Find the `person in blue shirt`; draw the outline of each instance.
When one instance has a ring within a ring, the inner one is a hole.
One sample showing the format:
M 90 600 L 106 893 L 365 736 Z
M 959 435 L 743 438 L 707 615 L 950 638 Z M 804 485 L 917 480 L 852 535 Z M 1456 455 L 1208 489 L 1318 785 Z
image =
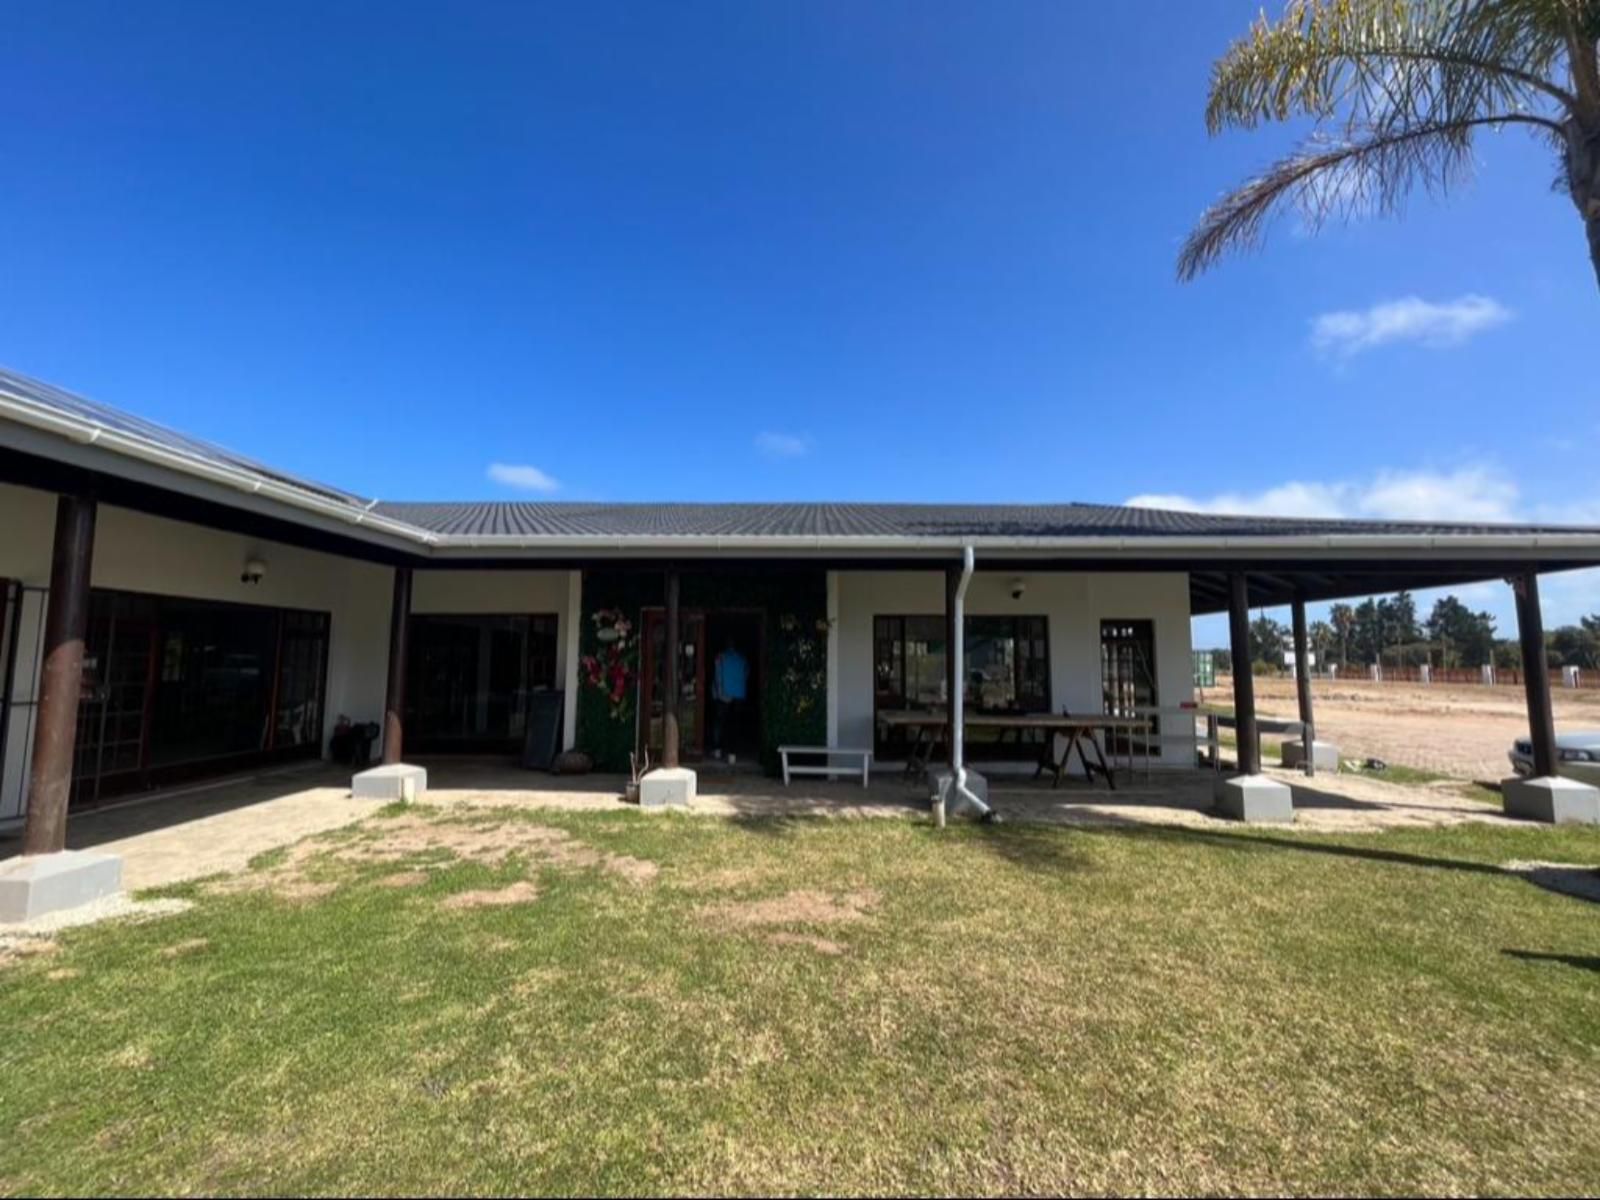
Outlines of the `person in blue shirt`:
M 712 687 L 714 714 L 712 730 L 712 752 L 715 759 L 723 758 L 730 729 L 740 718 L 747 692 L 748 664 L 730 635 L 725 645 L 714 661 Z

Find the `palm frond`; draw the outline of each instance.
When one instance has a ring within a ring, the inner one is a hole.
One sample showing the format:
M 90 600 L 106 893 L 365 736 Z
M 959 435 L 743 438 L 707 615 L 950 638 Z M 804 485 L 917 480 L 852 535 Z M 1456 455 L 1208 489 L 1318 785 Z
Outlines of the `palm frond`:
M 1265 121 L 1304 115 L 1321 123 L 1344 111 L 1353 125 L 1385 130 L 1470 120 L 1492 112 L 1544 111 L 1569 108 L 1575 98 L 1553 78 L 1569 44 L 1564 32 L 1593 0 L 1292 0 L 1276 23 L 1261 15 L 1247 36 L 1234 44 L 1214 68 L 1206 113 L 1208 128 L 1214 133 L 1230 126 L 1249 128 Z
M 1258 246 L 1267 220 L 1283 207 L 1296 207 L 1308 228 L 1315 230 L 1332 218 L 1368 213 L 1393 214 L 1414 186 L 1438 193 L 1449 189 L 1470 173 L 1472 137 L 1479 128 L 1512 124 L 1532 125 L 1549 135 L 1560 136 L 1561 126 L 1550 118 L 1512 112 L 1486 115 L 1456 122 L 1423 124 L 1400 130 L 1353 126 L 1338 140 L 1319 135 L 1209 208 L 1180 251 L 1177 270 L 1180 280 L 1191 280 L 1230 250 Z

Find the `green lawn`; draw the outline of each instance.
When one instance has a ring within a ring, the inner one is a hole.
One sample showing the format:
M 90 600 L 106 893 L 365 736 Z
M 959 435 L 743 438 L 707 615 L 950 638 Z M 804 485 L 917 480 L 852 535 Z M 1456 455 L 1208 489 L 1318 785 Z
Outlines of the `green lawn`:
M 1496 867 L 1513 857 L 1600 863 L 1600 834 L 1582 830 L 1462 828 L 1336 837 L 1281 832 L 952 826 L 893 819 L 729 820 L 636 814 L 480 814 L 478 826 L 430 826 L 424 809 L 274 856 L 240 884 L 179 889 L 196 907 L 161 921 L 75 931 L 57 952 L 0 969 L 0 1192 L 1279 1192 L 1593 1192 L 1600 1187 L 1600 908 L 1532 887 Z M 461 893 L 525 903 L 451 907 Z M 424 846 L 439 831 L 454 849 Z

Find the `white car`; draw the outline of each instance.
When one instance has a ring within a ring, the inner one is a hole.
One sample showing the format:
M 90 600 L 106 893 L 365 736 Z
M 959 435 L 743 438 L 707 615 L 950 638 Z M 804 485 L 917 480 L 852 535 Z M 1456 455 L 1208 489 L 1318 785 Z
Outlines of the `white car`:
M 1600 787 L 1600 730 L 1564 732 L 1557 735 L 1557 774 Z M 1517 775 L 1527 777 L 1533 775 L 1532 745 L 1528 738 L 1518 738 L 1508 754 L 1513 770 Z

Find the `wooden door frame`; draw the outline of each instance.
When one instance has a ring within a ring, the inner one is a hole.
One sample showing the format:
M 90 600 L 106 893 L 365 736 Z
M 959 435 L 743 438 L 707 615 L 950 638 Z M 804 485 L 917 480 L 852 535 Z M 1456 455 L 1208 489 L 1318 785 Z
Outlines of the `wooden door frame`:
M 705 641 L 707 608 L 679 608 L 680 636 L 693 620 L 698 619 L 700 636 L 695 657 L 695 682 L 696 712 L 693 727 L 696 742 L 692 745 L 680 745 L 680 752 L 687 752 L 696 759 L 703 757 L 705 750 L 706 713 L 705 668 Z M 652 622 L 665 622 L 665 607 L 661 605 L 642 606 L 641 615 L 643 641 L 639 682 L 642 737 L 647 748 L 651 748 L 651 723 L 654 717 L 650 707 L 656 668 Z M 665 642 L 665 628 L 661 634 Z
M 701 619 L 702 645 L 697 656 L 696 693 L 700 710 L 697 714 L 696 729 L 699 743 L 693 754 L 698 758 L 704 756 L 708 724 L 709 694 L 706 688 L 708 655 L 705 651 L 706 624 L 712 616 L 734 615 L 753 618 L 756 624 L 757 644 L 753 651 L 758 669 L 755 682 L 764 690 L 768 671 L 768 608 L 750 605 L 685 607 L 680 610 L 680 623 L 692 615 Z M 640 738 L 648 747 L 650 740 L 649 685 L 655 668 L 652 639 L 649 634 L 649 624 L 654 613 L 664 619 L 665 605 L 643 605 L 640 610 L 640 619 L 643 630 L 637 704 L 640 714 Z M 768 711 L 763 697 L 757 697 L 757 739 L 764 751 L 768 741 Z

